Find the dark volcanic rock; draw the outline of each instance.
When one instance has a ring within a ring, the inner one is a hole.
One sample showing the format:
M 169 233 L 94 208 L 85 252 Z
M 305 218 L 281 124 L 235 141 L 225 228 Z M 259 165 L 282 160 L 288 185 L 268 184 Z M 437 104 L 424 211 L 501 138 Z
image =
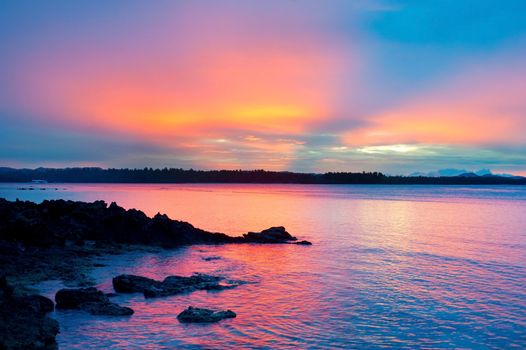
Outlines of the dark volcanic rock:
M 77 309 L 82 310 L 94 315 L 123 316 L 131 315 L 134 313 L 132 309 L 127 307 L 123 307 L 109 301 L 108 296 L 95 288 L 91 287 L 90 288 L 68 289 L 59 290 L 55 295 L 56 305 L 57 309 Z
M 296 242 L 293 244 L 302 245 L 312 245 L 312 243 L 308 241 L 304 240 Z
M 296 241 L 298 238 L 294 237 L 287 232 L 284 227 L 280 226 L 278 227 L 272 227 L 257 233 L 255 232 L 250 232 L 242 236 L 249 242 L 260 243 L 286 243 L 292 241 Z
M 123 293 L 142 292 L 146 298 L 162 297 L 191 292 L 198 290 L 220 290 L 234 288 L 238 284 L 221 284 L 222 277 L 206 275 L 207 274 L 195 274 L 189 277 L 183 276 L 167 276 L 162 282 L 140 276 L 130 275 L 120 275 L 114 278 L 112 282 L 114 287 L 117 292 Z
M 171 219 L 164 215 L 158 214 L 151 219 L 141 211 L 133 209 L 127 210 L 112 202 L 108 207 L 104 201 L 97 201 L 90 203 L 61 200 L 46 200 L 39 204 L 23 201 L 11 202 L 0 198 L 0 240 L 10 242 L 19 242 L 27 246 L 37 246 L 41 247 L 62 246 L 70 242 L 81 245 L 88 241 L 100 243 L 121 243 L 140 244 L 170 247 L 199 243 L 206 244 L 224 243 L 235 242 L 234 238 L 223 234 L 209 232 L 196 228 L 188 223 Z
M 250 232 L 241 237 L 231 237 L 224 234 L 205 231 L 195 227 L 186 222 L 170 219 L 166 214 L 157 214 L 151 219 L 141 211 L 134 209 L 127 210 L 112 202 L 109 206 L 103 201 L 96 201 L 92 203 L 58 200 L 46 200 L 39 204 L 27 201 L 8 201 L 0 198 L 0 241 L 24 246 L 51 247 L 70 245 L 83 246 L 88 243 L 97 245 L 126 244 L 140 244 L 167 247 L 168 248 L 192 244 L 255 243 L 286 243 L 297 240 L 282 227 L 273 227 L 258 233 Z
M 93 315 L 97 315 L 120 316 L 128 316 L 133 314 L 135 312 L 131 308 L 120 306 L 114 303 L 109 302 L 105 303 L 95 302 L 88 302 L 80 305 L 80 309 L 84 311 L 88 312 Z
M 221 311 L 215 311 L 207 309 L 201 308 L 195 308 L 190 306 L 185 310 L 178 315 L 177 317 L 180 322 L 187 323 L 206 323 L 217 322 L 223 319 L 230 318 L 235 318 L 236 314 L 231 310 Z
M 141 276 L 133 275 L 128 275 L 124 274 L 113 278 L 112 281 L 113 286 L 116 292 L 121 293 L 133 293 L 137 292 L 142 293 L 146 290 L 152 289 L 156 289 L 161 288 L 162 282 Z
M 88 288 L 68 289 L 62 289 L 57 292 L 55 296 L 56 306 L 57 309 L 80 309 L 81 304 L 90 302 L 101 303 L 105 303 L 109 302 L 108 297 L 102 292 L 93 287 Z
M 197 290 L 219 290 L 229 288 L 229 286 L 224 286 L 218 283 L 223 279 L 220 277 L 201 274 L 195 274 L 189 277 L 181 276 L 169 276 L 164 279 L 161 285 L 161 289 L 145 290 L 144 294 L 147 298 L 167 296 L 191 292 Z
M 20 301 L 30 306 L 36 311 L 45 312 L 43 313 L 52 312 L 54 309 L 54 305 L 53 301 L 43 296 L 39 295 L 27 295 L 29 296 L 24 296 L 19 298 Z
M 13 288 L 7 284 L 5 276 L 0 279 L 0 349 L 56 349 L 58 348 L 55 338 L 59 331 L 59 326 L 57 321 L 47 316 L 45 314 L 53 308 L 53 302 L 45 297 L 37 295 L 18 297 L 13 296 Z

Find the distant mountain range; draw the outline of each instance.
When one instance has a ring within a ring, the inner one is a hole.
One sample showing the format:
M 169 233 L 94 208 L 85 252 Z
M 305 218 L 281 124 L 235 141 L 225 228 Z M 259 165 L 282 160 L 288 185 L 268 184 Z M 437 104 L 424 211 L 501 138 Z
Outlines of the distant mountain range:
M 458 177 L 456 176 L 465 177 L 475 177 L 479 176 L 492 177 L 492 176 L 514 178 L 522 178 L 521 176 L 517 176 L 510 174 L 495 174 L 489 169 L 481 169 L 477 171 L 470 171 L 463 169 L 446 168 L 434 171 L 426 172 L 414 172 L 408 175 L 411 177 Z

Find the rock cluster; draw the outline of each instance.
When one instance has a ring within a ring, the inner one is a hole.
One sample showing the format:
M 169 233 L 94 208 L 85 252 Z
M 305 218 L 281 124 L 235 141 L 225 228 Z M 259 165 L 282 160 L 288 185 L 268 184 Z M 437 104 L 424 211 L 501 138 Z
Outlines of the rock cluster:
M 55 296 L 56 306 L 57 309 L 78 309 L 88 312 L 93 315 L 122 316 L 128 316 L 133 314 L 134 312 L 131 308 L 120 306 L 114 303 L 110 302 L 107 295 L 93 287 L 88 288 L 68 289 L 62 289 L 57 292 Z
M 89 241 L 95 242 L 99 245 L 105 244 L 138 244 L 160 246 L 168 248 L 194 244 L 251 243 L 290 243 L 298 240 L 281 227 L 274 227 L 258 232 L 250 232 L 240 237 L 233 237 L 220 233 L 214 233 L 199 229 L 186 222 L 170 219 L 166 214 L 158 214 L 151 218 L 139 210 L 133 209 L 126 210 L 113 202 L 108 206 L 104 201 L 96 201 L 91 203 L 61 200 L 46 200 L 39 204 L 27 201 L 8 201 L 0 198 L 0 241 L 15 242 L 24 246 L 48 247 L 57 246 L 64 246 L 70 244 L 83 245 Z
M 45 314 L 53 310 L 53 302 L 45 297 L 39 295 L 19 296 L 15 296 L 13 292 L 13 288 L 8 284 L 5 277 L 0 277 L 0 349 L 56 349 L 58 348 L 55 338 L 59 331 L 59 323 L 56 321 Z
M 311 244 L 306 241 L 299 241 L 282 227 L 274 227 L 258 232 L 250 232 L 240 237 L 233 237 L 220 233 L 209 232 L 195 227 L 186 222 L 173 220 L 164 214 L 158 214 L 151 218 L 141 211 L 133 209 L 126 210 L 115 203 L 108 205 L 102 200 L 91 203 L 61 200 L 46 200 L 39 204 L 27 201 L 9 201 L 0 198 L 0 273 L 18 276 L 32 274 L 45 278 L 49 272 L 53 271 L 65 280 L 83 281 L 85 286 L 91 282 L 80 272 L 76 272 L 87 256 L 104 251 L 118 251 L 117 247 L 128 244 L 155 246 L 170 248 L 194 244 L 252 243 L 276 243 Z M 53 302 L 45 297 L 35 295 L 16 298 L 4 277 L 0 282 L 0 349 L 52 349 L 56 347 L 55 337 L 59 330 L 58 323 L 45 314 L 53 309 Z M 199 274 L 188 276 L 170 276 L 161 281 L 133 275 L 121 275 L 113 278 L 113 286 L 118 293 L 141 292 L 147 298 L 167 296 L 199 290 L 221 290 L 236 287 L 239 283 L 222 283 L 222 277 Z M 57 309 L 74 309 L 83 310 L 94 315 L 107 315 L 124 316 L 133 314 L 133 310 L 110 302 L 107 295 L 94 288 L 61 289 L 55 296 Z M 214 322 L 222 318 L 235 317 L 232 311 L 215 312 L 207 309 L 189 308 L 179 315 L 180 322 Z M 209 257 L 204 260 L 214 260 L 218 257 Z
M 205 243 L 228 243 L 234 241 L 231 237 L 218 233 L 212 233 L 196 228 L 189 223 L 170 219 L 165 215 L 157 214 L 151 219 L 141 211 L 133 209 L 127 210 L 112 202 L 109 206 L 103 201 L 97 201 L 90 203 L 61 200 L 44 201 L 40 204 L 26 201 L 19 201 L 11 202 L 0 198 L 0 240 L 21 242 L 24 246 L 37 246 L 42 247 L 63 246 L 69 243 L 82 244 L 86 241 L 93 241 L 99 244 L 108 243 L 123 243 L 162 246 L 167 248 L 190 244 Z
M 146 298 L 162 297 L 191 292 L 198 290 L 221 290 L 233 288 L 238 284 L 223 284 L 219 282 L 224 278 L 203 274 L 195 274 L 189 277 L 183 276 L 168 276 L 162 281 L 153 280 L 142 276 L 130 275 L 121 275 L 114 277 L 112 281 L 115 291 L 119 293 L 135 293 L 133 292 L 143 293 Z
M 221 311 L 215 311 L 207 309 L 201 308 L 196 308 L 190 306 L 182 312 L 177 316 L 178 320 L 183 323 L 206 323 L 217 322 L 224 319 L 229 318 L 235 318 L 236 314 L 231 310 Z

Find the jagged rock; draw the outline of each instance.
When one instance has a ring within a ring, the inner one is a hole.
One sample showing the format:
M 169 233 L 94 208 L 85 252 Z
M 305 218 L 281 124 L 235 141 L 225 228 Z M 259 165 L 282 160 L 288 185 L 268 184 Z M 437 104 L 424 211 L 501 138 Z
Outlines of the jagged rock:
M 280 226 L 278 227 L 272 227 L 268 229 L 264 230 L 260 232 L 249 232 L 243 236 L 248 242 L 263 243 L 286 243 L 292 241 L 296 241 L 298 238 L 294 237 L 287 232 L 284 227 Z
M 97 246 L 120 244 L 140 244 L 158 246 L 170 248 L 184 245 L 199 244 L 246 243 L 286 243 L 297 240 L 282 227 L 272 227 L 257 233 L 250 232 L 241 237 L 231 237 L 224 234 L 205 231 L 195 227 L 186 222 L 170 219 L 166 214 L 157 214 L 151 219 L 141 211 L 134 209 L 127 210 L 112 202 L 109 206 L 103 201 L 96 201 L 92 203 L 58 200 L 46 200 L 39 204 L 27 201 L 8 201 L 0 198 L 0 241 L 25 246 L 47 247 L 80 246 L 90 245 Z
M 195 308 L 190 306 L 182 312 L 177 316 L 178 320 L 183 323 L 206 323 L 217 322 L 223 319 L 230 318 L 235 318 L 236 314 L 231 310 L 221 311 L 215 311 L 207 309 L 201 308 Z
M 94 315 L 123 316 L 131 315 L 134 313 L 132 309 L 127 307 L 123 307 L 109 301 L 108 296 L 95 288 L 91 287 L 90 288 L 68 289 L 62 289 L 57 292 L 55 297 L 57 309 L 75 309 L 82 310 Z
M 5 277 L 0 277 L 0 349 L 57 349 L 58 347 L 55 338 L 59 331 L 59 326 L 57 321 L 47 316 L 46 313 L 53 309 L 53 302 L 45 297 L 38 295 L 15 297 L 13 294 L 13 289 L 7 282 Z
M 183 276 L 167 276 L 162 282 L 140 276 L 130 275 L 119 275 L 112 280 L 115 291 L 122 293 L 142 292 L 146 298 L 170 296 L 183 293 L 188 293 L 197 290 L 220 290 L 234 288 L 238 284 L 221 284 L 222 277 L 214 276 L 203 274 L 195 274 L 189 277 Z

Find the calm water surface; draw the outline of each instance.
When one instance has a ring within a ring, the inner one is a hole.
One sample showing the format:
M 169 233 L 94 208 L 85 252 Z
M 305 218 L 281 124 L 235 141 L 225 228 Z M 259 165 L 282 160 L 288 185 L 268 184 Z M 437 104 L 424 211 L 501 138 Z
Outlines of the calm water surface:
M 357 348 L 462 348 L 505 349 L 526 347 L 526 188 L 507 186 L 490 187 L 428 186 L 180 185 L 81 185 L 63 184 L 35 185 L 32 191 L 16 190 L 21 184 L 0 184 L 0 197 L 34 200 L 60 198 L 90 201 L 100 199 L 114 201 L 127 208 L 138 208 L 151 215 L 161 212 L 208 230 L 236 235 L 281 224 L 293 234 L 313 242 L 314 246 L 276 245 L 243 245 L 199 246 L 158 253 L 131 252 L 123 255 L 99 257 L 106 266 L 94 269 L 93 276 L 104 291 L 112 291 L 111 278 L 119 273 L 132 273 L 160 279 L 173 274 L 209 273 L 249 282 L 236 289 L 146 300 L 140 294 L 119 296 L 114 301 L 134 308 L 135 314 L 130 319 L 92 316 L 79 312 L 56 312 L 51 315 L 60 322 L 59 345 L 65 349 L 117 348 L 138 349 L 310 348 L 315 349 Z M 175 316 L 189 305 L 236 311 L 238 318 L 207 325 L 178 323 Z M 52 295 L 60 285 L 54 281 L 41 285 L 43 292 Z M 212 256 L 221 258 L 209 261 L 203 259 Z

